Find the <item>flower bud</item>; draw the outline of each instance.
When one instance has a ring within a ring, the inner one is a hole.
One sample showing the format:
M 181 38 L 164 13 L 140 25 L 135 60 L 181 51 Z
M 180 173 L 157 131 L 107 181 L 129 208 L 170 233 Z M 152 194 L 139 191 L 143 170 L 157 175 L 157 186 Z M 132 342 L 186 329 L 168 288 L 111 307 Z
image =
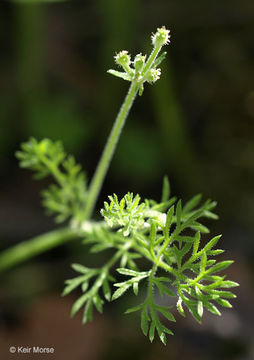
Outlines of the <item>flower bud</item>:
M 136 72 L 140 72 L 142 69 L 144 65 L 146 58 L 146 56 L 141 55 L 143 54 L 140 54 L 136 55 L 136 56 L 134 60 L 134 65 Z
M 150 70 L 149 71 L 146 76 L 146 80 L 150 83 L 153 83 L 157 81 L 160 77 L 161 73 L 161 69 L 159 68 L 156 69 L 154 68 Z
M 162 28 L 157 28 L 157 32 L 156 33 L 152 35 L 152 43 L 155 47 L 160 46 L 162 46 L 168 44 L 170 41 L 170 30 L 167 30 L 164 25 Z
M 121 66 L 123 67 L 131 65 L 130 64 L 130 60 L 131 62 L 130 55 L 129 56 L 128 51 L 124 50 L 116 54 L 116 56 L 114 58 L 116 63 Z

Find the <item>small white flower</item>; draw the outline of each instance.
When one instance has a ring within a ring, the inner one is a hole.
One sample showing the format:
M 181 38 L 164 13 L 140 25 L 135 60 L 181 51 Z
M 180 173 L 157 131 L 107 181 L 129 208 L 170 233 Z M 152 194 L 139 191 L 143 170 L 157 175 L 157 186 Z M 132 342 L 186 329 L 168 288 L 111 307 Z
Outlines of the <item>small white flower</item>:
M 155 46 L 162 46 L 168 44 L 170 41 L 170 30 L 167 30 L 164 25 L 162 28 L 157 28 L 157 32 L 156 33 L 152 35 L 152 44 Z
M 161 69 L 159 68 L 154 68 L 150 70 L 146 76 L 146 80 L 150 83 L 153 83 L 157 81 L 160 77 L 161 73 Z
M 123 50 L 116 54 L 116 56 L 114 58 L 116 63 L 121 66 L 126 66 L 130 65 L 131 60 L 130 56 L 126 50 Z

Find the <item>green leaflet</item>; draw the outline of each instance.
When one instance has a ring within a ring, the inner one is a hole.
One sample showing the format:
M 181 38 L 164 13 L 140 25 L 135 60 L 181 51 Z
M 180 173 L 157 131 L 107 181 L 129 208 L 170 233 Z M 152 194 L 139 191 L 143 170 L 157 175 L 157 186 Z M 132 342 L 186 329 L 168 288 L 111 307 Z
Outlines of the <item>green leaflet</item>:
M 152 282 L 158 289 L 161 296 L 165 295 L 173 297 L 175 297 L 175 295 L 168 287 L 163 284 L 163 282 L 165 282 L 164 278 L 159 278 L 153 277 Z M 166 281 L 168 281 L 167 279 Z
M 141 328 L 145 336 L 146 335 L 147 335 L 149 327 L 150 318 L 148 312 L 148 308 L 145 304 L 145 306 L 143 306 L 141 313 Z
M 129 81 L 131 81 L 131 79 L 130 75 L 124 72 L 121 72 L 114 70 L 111 69 L 107 71 L 108 73 L 112 75 L 123 79 Z
M 145 207 L 144 203 L 139 204 L 140 202 L 140 195 L 133 196 L 133 193 L 127 193 L 124 198 L 119 201 L 117 195 L 109 196 L 110 203 L 104 202 L 104 209 L 100 210 L 102 215 L 110 227 L 116 226 L 120 226 L 121 233 L 125 236 L 127 236 L 131 233 L 140 228 L 143 228 L 144 224 L 144 216 L 143 212 Z
M 104 225 L 95 227 L 90 232 L 84 232 L 85 239 L 84 243 L 91 245 L 91 252 L 113 249 L 117 250 L 119 267 L 115 268 L 121 281 L 114 280 L 107 269 L 102 279 L 98 268 L 93 270 L 76 264 L 72 267 L 82 275 L 66 283 L 65 295 L 80 286 L 84 293 L 73 306 L 72 314 L 76 313 L 80 308 L 84 306 L 84 321 L 89 321 L 93 315 L 93 307 L 102 312 L 103 303 L 102 296 L 108 301 L 118 299 L 125 295 L 128 290 L 132 290 L 135 296 L 143 296 L 143 302 L 126 310 L 124 314 L 140 313 L 142 331 L 152 342 L 157 335 L 161 341 L 166 345 L 166 335 L 174 333 L 167 326 L 168 321 L 176 321 L 171 307 L 158 304 L 154 298 L 155 294 L 159 293 L 163 300 L 177 296 L 176 309 L 181 315 L 185 317 L 185 307 L 199 324 L 205 310 L 217 315 L 221 315 L 217 305 L 224 307 L 232 307 L 227 299 L 234 298 L 234 294 L 224 289 L 239 286 L 235 282 L 225 279 L 225 275 L 218 274 L 231 265 L 233 261 L 225 261 L 217 262 L 216 257 L 224 251 L 214 249 L 222 235 L 216 236 L 204 243 L 201 236 L 204 227 L 200 219 L 207 217 L 207 213 L 215 207 L 215 202 L 208 201 L 200 205 L 201 196 L 197 195 L 184 206 L 180 200 L 174 206 L 175 198 L 169 198 L 170 187 L 166 179 L 164 179 L 161 204 L 153 200 L 142 201 L 139 195 L 127 194 L 121 199 L 114 195 L 109 197 L 110 202 L 105 202 L 104 208 L 101 213 L 109 227 Z M 136 261 L 140 258 L 146 258 L 151 265 L 149 271 L 139 271 Z M 115 289 L 112 296 L 110 282 L 113 282 Z M 89 283 L 89 276 L 97 278 L 94 282 Z M 144 292 L 146 288 L 147 296 L 144 300 Z M 82 285 L 82 276 L 86 279 Z M 141 282 L 143 291 L 139 291 Z M 198 226 L 198 231 L 193 229 Z
M 26 168 L 32 170 L 35 178 L 40 179 L 49 176 L 54 177 L 55 183 L 50 185 L 47 189 L 42 191 L 42 203 L 49 214 L 55 215 L 55 220 L 59 223 L 71 218 L 78 220 L 85 204 L 87 194 L 86 177 L 79 164 L 77 164 L 73 156 L 67 155 L 66 154 L 60 141 L 54 142 L 48 139 L 43 139 L 42 141 L 38 141 L 32 137 L 28 142 L 21 144 L 21 151 L 16 151 L 16 157 L 19 159 L 21 168 Z
M 71 311 L 71 315 L 74 316 L 84 305 L 83 323 L 93 320 L 93 307 L 95 307 L 97 311 L 102 312 L 104 302 L 101 297 L 100 292 L 102 290 L 104 297 L 109 302 L 111 298 L 111 292 L 109 282 L 116 281 L 109 273 L 106 267 L 101 268 L 97 269 L 90 269 L 79 264 L 73 264 L 72 267 L 75 271 L 85 274 L 72 279 L 66 280 L 66 286 L 62 294 L 64 296 L 68 294 L 75 289 L 80 286 L 83 293 L 75 302 L 73 306 Z M 94 282 L 90 286 L 91 279 L 95 278 Z
M 183 214 L 187 214 L 189 212 L 198 205 L 202 197 L 202 195 L 200 194 L 198 194 L 195 196 L 186 203 L 183 209 Z
M 164 52 L 155 60 L 154 65 L 156 66 L 160 65 L 160 64 L 165 58 L 167 54 L 167 52 Z
M 180 297 L 177 302 L 177 309 L 180 314 L 185 317 L 185 315 L 184 310 L 182 306 L 182 300 Z
M 124 275 L 130 276 L 132 277 L 128 280 L 120 283 L 116 283 L 113 285 L 119 288 L 113 293 L 112 300 L 114 300 L 118 298 L 124 294 L 130 287 L 133 287 L 133 291 L 136 296 L 138 293 L 139 282 L 149 276 L 149 272 L 139 272 L 128 269 L 120 268 L 116 270 L 121 274 Z
M 132 284 L 130 283 L 125 283 L 121 285 L 114 293 L 112 297 L 112 300 L 115 300 L 121 296 L 130 288 Z
M 163 183 L 162 192 L 161 202 L 163 203 L 169 200 L 170 196 L 170 184 L 167 176 L 166 175 L 163 179 Z
M 151 342 L 154 340 L 155 332 L 156 331 L 161 341 L 166 345 L 166 334 L 173 335 L 172 331 L 162 324 L 159 318 L 159 314 L 169 321 L 175 322 L 174 316 L 170 313 L 169 308 L 157 305 L 152 301 L 148 301 L 148 298 L 145 303 L 141 304 L 134 308 L 128 309 L 125 313 L 127 314 L 132 312 L 141 311 L 141 328 L 144 335 L 147 336 L 149 333 L 149 338 Z
M 143 306 L 143 304 L 139 304 L 141 305 L 138 305 L 134 307 L 130 308 L 125 311 L 125 314 L 128 314 L 141 310 Z

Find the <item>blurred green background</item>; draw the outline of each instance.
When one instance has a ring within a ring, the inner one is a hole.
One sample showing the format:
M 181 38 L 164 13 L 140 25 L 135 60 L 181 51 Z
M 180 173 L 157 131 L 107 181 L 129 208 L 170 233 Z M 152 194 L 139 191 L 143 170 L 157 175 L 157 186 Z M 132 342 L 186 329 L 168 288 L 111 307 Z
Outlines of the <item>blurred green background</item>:
M 210 224 L 212 234 L 223 233 L 222 248 L 226 249 L 225 258 L 236 260 L 228 272 L 229 277 L 242 285 L 236 291 L 238 298 L 233 301 L 234 309 L 223 310 L 221 319 L 205 313 L 202 327 L 189 317 L 173 324 L 174 337 L 170 337 L 166 347 L 157 342 L 151 345 L 141 332 L 138 317 L 121 315 L 126 306 L 124 301 L 107 305 L 103 316 L 96 316 L 93 323 L 82 327 L 79 315 L 71 321 L 69 313 L 74 297 L 60 298 L 64 280 L 73 276 L 69 263 L 79 261 L 96 265 L 84 246 L 78 242 L 63 246 L 1 275 L 0 302 L 0 359 L 14 359 L 8 351 L 10 345 L 55 347 L 54 359 L 92 360 L 145 359 L 196 360 L 229 359 L 250 360 L 254 358 L 254 294 L 253 290 L 254 228 L 254 66 L 254 0 L 195 1 L 181 0 L 82 0 L 56 1 L 17 0 L 0 2 L 0 228 L 0 245 L 3 249 L 28 238 L 54 228 L 53 220 L 45 216 L 40 204 L 40 191 L 48 182 L 36 182 L 31 179 L 31 174 L 19 169 L 14 154 L 20 143 L 31 136 L 62 141 L 67 151 L 73 153 L 91 178 L 115 116 L 128 88 L 128 84 L 107 74 L 107 69 L 114 67 L 113 58 L 116 51 L 127 49 L 133 54 L 150 51 L 150 33 L 162 24 L 171 29 L 171 42 L 166 60 L 162 63 L 162 79 L 152 86 L 146 86 L 144 95 L 136 100 L 108 174 L 98 204 L 98 211 L 107 195 L 113 192 L 122 195 L 129 191 L 151 198 L 159 199 L 162 179 L 165 174 L 169 176 L 173 192 L 185 201 L 192 195 L 202 191 L 204 198 L 209 197 L 218 201 L 219 221 Z M 131 295 L 126 301 L 134 302 Z M 43 360 L 50 355 L 41 355 Z

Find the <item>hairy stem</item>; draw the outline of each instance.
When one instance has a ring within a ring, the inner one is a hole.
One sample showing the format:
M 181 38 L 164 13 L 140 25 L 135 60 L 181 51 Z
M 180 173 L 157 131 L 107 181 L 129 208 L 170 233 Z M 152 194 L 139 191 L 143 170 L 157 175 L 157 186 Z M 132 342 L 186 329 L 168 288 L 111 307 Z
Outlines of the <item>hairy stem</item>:
M 57 166 L 51 161 L 47 159 L 47 157 L 41 154 L 38 154 L 38 156 L 43 164 L 48 168 L 55 179 L 59 184 L 62 187 L 64 187 L 64 183 L 65 183 L 64 177 L 60 171 L 59 170 Z
M 114 255 L 103 267 L 104 271 L 108 271 L 120 258 L 123 254 L 123 250 L 121 249 L 122 250 L 118 250 Z
M 179 277 L 179 273 L 174 268 L 160 260 L 159 260 L 157 264 L 160 267 L 166 271 L 172 274 L 177 278 Z
M 147 298 L 149 302 L 153 302 L 153 276 L 155 275 L 157 268 L 157 264 L 154 264 L 151 270 L 149 277 L 148 294 Z
M 35 256 L 42 253 L 54 248 L 67 242 L 76 239 L 80 237 L 77 231 L 73 230 L 69 228 L 62 228 L 33 238 L 19 244 L 4 251 L 0 255 L 0 272 L 7 270 L 18 264 Z
M 148 72 L 153 64 L 161 49 L 161 46 L 156 46 L 153 50 L 147 61 L 143 70 L 142 73 L 143 76 Z
M 107 171 L 114 153 L 117 144 L 123 127 L 132 105 L 137 94 L 138 86 L 137 82 L 133 81 L 130 87 L 126 97 L 120 110 L 116 118 L 114 125 L 112 129 L 98 165 L 88 190 L 88 195 L 85 208 L 83 216 L 85 220 L 91 217 L 93 211 L 100 191 Z

